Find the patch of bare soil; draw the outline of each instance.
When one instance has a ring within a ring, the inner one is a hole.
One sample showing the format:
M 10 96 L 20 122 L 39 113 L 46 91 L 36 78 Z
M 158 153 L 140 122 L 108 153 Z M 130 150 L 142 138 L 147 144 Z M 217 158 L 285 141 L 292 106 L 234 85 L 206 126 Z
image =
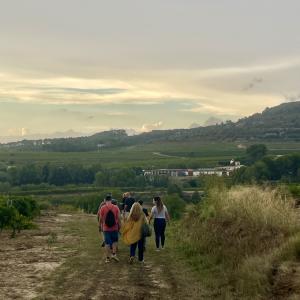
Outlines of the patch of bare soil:
M 69 225 L 69 230 L 73 231 L 74 235 L 78 237 L 77 252 L 61 266 L 57 269 L 54 275 L 47 283 L 43 285 L 39 299 L 114 299 L 138 299 L 211 299 L 211 297 L 206 297 L 203 293 L 200 282 L 194 277 L 192 272 L 185 266 L 175 260 L 169 248 L 159 252 L 155 251 L 154 241 L 153 237 L 147 240 L 147 250 L 145 254 L 145 263 L 142 264 L 136 261 L 131 266 L 129 263 L 129 248 L 120 241 L 118 256 L 121 261 L 105 264 L 103 251 L 97 230 L 96 217 L 80 214 L 73 217 L 74 224 Z
M 54 212 L 50 212 L 36 219 L 38 229 L 23 231 L 14 238 L 10 238 L 10 231 L 5 231 L 0 234 L 0 299 L 31 299 L 38 296 L 37 289 L 46 276 L 57 268 L 71 255 L 73 250 L 60 247 L 67 241 L 72 242 L 72 239 L 63 233 L 62 229 L 63 225 L 70 217 L 69 215 L 58 214 Z
M 0 256 L 0 299 L 83 299 L 113 299 L 133 299 L 137 300 L 156 299 L 212 299 L 210 295 L 205 295 L 201 289 L 201 284 L 187 267 L 181 263 L 174 260 L 172 253 L 168 248 L 163 251 L 155 252 L 153 237 L 147 241 L 147 250 L 145 254 L 145 263 L 141 264 L 136 261 L 133 265 L 128 264 L 129 254 L 129 248 L 120 242 L 118 254 L 120 261 L 105 264 L 103 251 L 97 228 L 96 216 L 77 214 L 72 215 L 51 213 L 36 220 L 39 226 L 37 230 L 24 231 L 14 239 L 10 239 L 8 232 L 1 235 Z

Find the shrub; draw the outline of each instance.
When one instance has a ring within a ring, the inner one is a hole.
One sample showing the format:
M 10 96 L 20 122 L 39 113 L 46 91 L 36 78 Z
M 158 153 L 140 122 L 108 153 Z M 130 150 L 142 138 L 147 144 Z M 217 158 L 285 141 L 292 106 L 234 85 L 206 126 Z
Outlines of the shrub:
M 294 257 L 298 255 L 299 245 L 295 242 L 289 247 L 290 251 L 284 250 L 279 254 L 278 249 L 297 233 L 299 229 L 297 218 L 297 213 L 294 208 L 294 201 L 287 195 L 281 194 L 279 190 L 259 187 L 235 187 L 228 190 L 224 188 L 210 190 L 204 202 L 189 210 L 181 222 L 177 236 L 184 252 L 193 257 L 193 262 L 198 269 L 211 269 L 213 280 L 218 280 L 240 295 L 249 295 L 251 290 L 251 299 L 255 299 L 257 295 L 266 293 L 268 289 L 268 281 L 272 266 L 277 259 L 284 254 Z M 193 230 L 190 229 L 193 224 Z
M 173 195 L 168 195 L 164 200 L 164 204 L 165 204 L 172 219 L 178 219 L 183 215 L 185 208 L 186 204 L 185 201 L 180 198 L 179 195 L 175 194 L 171 194 Z
M 13 229 L 12 236 L 13 238 L 17 232 L 19 232 L 23 229 L 28 229 L 34 227 L 33 223 L 31 221 L 39 212 L 39 208 L 36 201 L 29 197 L 14 197 L 9 199 L 1 198 L 0 201 L 0 231 L 4 228 L 9 228 Z

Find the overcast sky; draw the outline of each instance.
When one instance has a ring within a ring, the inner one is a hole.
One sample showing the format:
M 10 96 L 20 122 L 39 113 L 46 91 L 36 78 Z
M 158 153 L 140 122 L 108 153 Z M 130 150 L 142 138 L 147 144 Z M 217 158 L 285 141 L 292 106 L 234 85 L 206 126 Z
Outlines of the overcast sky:
M 286 101 L 297 100 L 300 94 L 299 80 L 300 76 L 300 1 L 251 0 L 135 0 L 110 1 L 94 0 L 53 0 L 49 1 L 33 0 L 0 0 L 0 136 L 24 136 L 73 130 L 80 133 L 90 133 L 113 128 L 131 128 L 141 132 L 157 128 L 177 128 L 188 127 L 193 123 L 203 124 L 209 117 L 234 120 Z

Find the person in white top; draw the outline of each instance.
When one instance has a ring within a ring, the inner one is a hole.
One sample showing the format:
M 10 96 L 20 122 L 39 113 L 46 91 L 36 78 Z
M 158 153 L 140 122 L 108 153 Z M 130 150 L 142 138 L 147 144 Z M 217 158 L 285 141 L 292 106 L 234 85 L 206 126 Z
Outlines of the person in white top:
M 157 251 L 159 251 L 161 245 L 161 249 L 164 249 L 165 239 L 165 234 L 166 224 L 170 219 L 170 217 L 167 208 L 163 203 L 160 197 L 158 196 L 153 198 L 153 202 L 154 206 L 152 208 L 149 220 L 149 224 L 153 218 L 154 219 L 154 223 L 155 239 Z

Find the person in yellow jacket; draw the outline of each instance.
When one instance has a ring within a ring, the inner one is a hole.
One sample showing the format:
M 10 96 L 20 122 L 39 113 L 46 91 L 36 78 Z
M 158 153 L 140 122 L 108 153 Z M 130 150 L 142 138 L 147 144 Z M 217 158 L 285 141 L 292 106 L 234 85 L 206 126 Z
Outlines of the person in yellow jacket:
M 138 258 L 139 262 L 144 262 L 144 247 L 145 237 L 142 236 L 142 228 L 145 223 L 147 223 L 147 220 L 140 204 L 136 202 L 133 205 L 131 209 L 127 219 L 121 229 L 122 237 L 124 243 L 130 246 L 130 258 L 129 262 L 132 263 L 134 262 L 136 249 L 138 246 Z

